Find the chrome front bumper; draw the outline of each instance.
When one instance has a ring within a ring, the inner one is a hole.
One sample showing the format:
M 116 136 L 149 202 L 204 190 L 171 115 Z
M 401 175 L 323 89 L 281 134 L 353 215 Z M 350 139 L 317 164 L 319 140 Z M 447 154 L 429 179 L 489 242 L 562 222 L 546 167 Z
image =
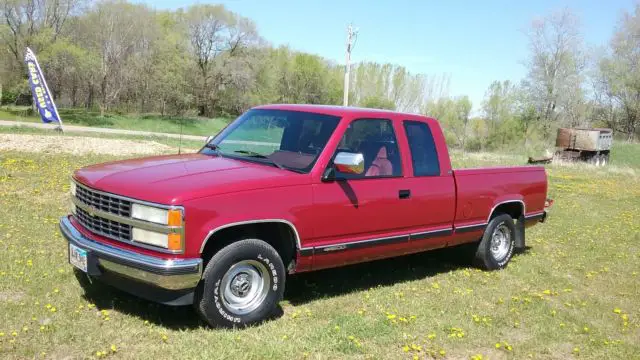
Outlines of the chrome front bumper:
M 200 280 L 202 273 L 202 259 L 198 258 L 169 260 L 142 254 L 95 241 L 85 236 L 76 229 L 67 216 L 61 218 L 59 226 L 62 234 L 69 242 L 82 249 L 87 250 L 90 258 L 95 265 L 93 271 L 90 268 L 88 276 L 99 276 L 102 271 L 118 275 L 159 288 L 167 290 L 186 290 L 195 288 Z

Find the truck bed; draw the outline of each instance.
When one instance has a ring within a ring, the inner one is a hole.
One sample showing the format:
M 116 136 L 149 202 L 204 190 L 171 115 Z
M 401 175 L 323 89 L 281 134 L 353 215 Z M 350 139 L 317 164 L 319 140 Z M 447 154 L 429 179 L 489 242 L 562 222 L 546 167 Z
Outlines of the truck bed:
M 545 169 L 541 166 L 518 166 L 514 167 L 497 167 L 462 169 L 453 169 L 457 192 L 456 211 L 454 223 L 454 228 L 486 224 L 493 208 L 502 203 L 509 202 L 522 202 L 524 209 L 524 216 L 543 212 L 546 198 L 547 186 Z

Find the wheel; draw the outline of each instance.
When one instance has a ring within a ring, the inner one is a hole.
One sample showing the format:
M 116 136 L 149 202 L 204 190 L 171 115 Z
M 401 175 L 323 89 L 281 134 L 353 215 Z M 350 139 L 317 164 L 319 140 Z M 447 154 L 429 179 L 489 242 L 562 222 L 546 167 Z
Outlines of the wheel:
M 285 282 L 285 269 L 282 261 L 276 250 L 266 242 L 256 239 L 245 239 L 228 245 L 213 256 L 205 268 L 202 280 L 195 292 L 194 306 L 201 317 L 211 326 L 228 328 L 241 327 L 261 322 L 269 318 L 277 309 L 278 303 L 283 297 Z
M 492 219 L 487 226 L 475 254 L 475 262 L 477 266 L 487 270 L 492 270 L 504 268 L 512 257 L 515 248 L 516 230 L 513 218 L 509 215 L 503 214 Z
M 609 154 L 602 154 L 601 157 L 601 166 L 604 166 L 608 165 L 609 161 Z

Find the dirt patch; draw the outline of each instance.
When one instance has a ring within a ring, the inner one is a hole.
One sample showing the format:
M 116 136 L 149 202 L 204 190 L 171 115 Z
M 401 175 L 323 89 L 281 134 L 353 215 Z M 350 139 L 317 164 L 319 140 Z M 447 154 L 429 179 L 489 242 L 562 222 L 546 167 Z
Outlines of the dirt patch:
M 8 134 L 0 134 L 0 151 L 15 151 L 45 153 L 68 153 L 76 155 L 81 155 L 89 153 L 111 155 L 150 154 L 160 154 L 178 152 L 175 148 L 152 141 L 140 140 L 130 140 L 101 138 L 46 135 Z

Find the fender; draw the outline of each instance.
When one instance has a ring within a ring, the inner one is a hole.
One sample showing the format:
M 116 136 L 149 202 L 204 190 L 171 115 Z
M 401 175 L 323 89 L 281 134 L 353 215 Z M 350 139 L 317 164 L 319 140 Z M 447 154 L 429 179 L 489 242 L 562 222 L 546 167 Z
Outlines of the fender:
M 293 232 L 295 239 L 296 245 L 296 249 L 299 251 L 306 250 L 301 247 L 300 237 L 297 229 L 293 223 L 287 220 L 283 219 L 255 219 L 251 220 L 247 220 L 223 224 L 209 231 L 203 240 L 199 251 L 201 255 L 209 239 L 217 232 L 230 227 L 252 224 L 261 223 L 281 223 L 285 224 L 290 227 Z

